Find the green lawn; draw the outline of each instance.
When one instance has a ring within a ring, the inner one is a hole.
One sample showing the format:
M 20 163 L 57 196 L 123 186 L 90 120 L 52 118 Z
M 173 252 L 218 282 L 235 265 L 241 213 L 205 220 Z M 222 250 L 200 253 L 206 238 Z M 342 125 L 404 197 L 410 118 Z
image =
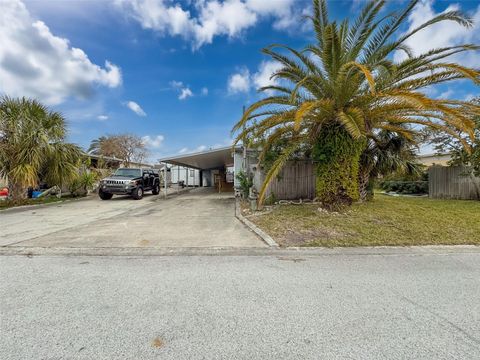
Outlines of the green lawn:
M 372 202 L 364 204 L 354 204 L 351 209 L 341 213 L 327 213 L 314 204 L 302 205 L 283 205 L 275 207 L 272 211 L 259 215 L 249 215 L 249 219 L 272 236 L 282 246 L 370 246 L 395 245 L 399 246 L 441 244 L 473 244 L 480 245 L 480 201 L 436 200 L 426 198 L 394 197 L 377 194 Z

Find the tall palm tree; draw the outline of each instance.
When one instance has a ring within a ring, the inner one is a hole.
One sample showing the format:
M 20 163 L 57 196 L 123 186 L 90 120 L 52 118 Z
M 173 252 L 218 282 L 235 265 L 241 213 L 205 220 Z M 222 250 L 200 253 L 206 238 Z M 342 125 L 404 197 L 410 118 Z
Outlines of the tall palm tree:
M 366 3 L 356 20 L 351 22 L 347 19 L 339 23 L 329 19 L 326 0 L 314 0 L 311 20 L 315 33 L 316 42 L 299 51 L 283 45 L 272 45 L 262 51 L 283 66 L 271 76 L 278 83 L 259 89 L 266 92 L 266 97 L 250 106 L 231 131 L 237 134 L 235 142 L 256 139 L 264 139 L 260 160 L 279 138 L 288 139 L 288 144 L 268 172 L 260 192 L 259 201 L 263 201 L 269 183 L 279 172 L 292 153 L 306 144 L 310 146 L 317 165 L 317 195 L 324 204 L 351 203 L 359 198 L 358 179 L 361 155 L 368 145 L 368 139 L 380 131 L 391 132 L 412 140 L 418 127 L 426 126 L 444 131 L 452 136 L 458 136 L 452 127 L 473 137 L 473 122 L 467 114 L 480 113 L 480 106 L 468 102 L 431 98 L 422 91 L 425 87 L 460 79 L 467 79 L 480 84 L 480 72 L 446 60 L 451 55 L 479 49 L 476 45 L 470 44 L 434 49 L 419 55 L 414 55 L 405 42 L 419 31 L 443 21 L 452 21 L 468 27 L 473 22 L 457 11 L 444 12 L 405 34 L 399 34 L 398 30 L 419 1 L 413 0 L 404 8 L 385 15 L 379 15 L 385 4 L 385 0 L 374 0 Z M 403 52 L 407 55 L 405 60 L 395 61 L 393 54 L 397 52 Z
M 6 97 L 0 98 L 0 176 L 7 178 L 13 199 L 24 197 L 25 188 L 29 186 L 37 186 L 40 176 L 49 183 L 53 185 L 64 185 L 75 176 L 78 169 L 77 165 L 81 156 L 81 149 L 76 145 L 64 143 L 66 132 L 65 119 L 57 112 L 50 111 L 38 101 L 24 98 L 18 99 Z

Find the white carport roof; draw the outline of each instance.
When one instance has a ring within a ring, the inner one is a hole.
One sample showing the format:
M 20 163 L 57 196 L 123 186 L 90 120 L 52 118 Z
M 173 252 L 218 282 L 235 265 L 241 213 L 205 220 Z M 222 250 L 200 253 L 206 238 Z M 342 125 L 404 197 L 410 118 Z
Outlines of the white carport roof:
M 228 164 L 233 164 L 233 149 L 231 145 L 227 147 L 219 148 L 201 152 L 186 154 L 159 159 L 160 162 L 188 167 L 202 170 L 220 168 Z

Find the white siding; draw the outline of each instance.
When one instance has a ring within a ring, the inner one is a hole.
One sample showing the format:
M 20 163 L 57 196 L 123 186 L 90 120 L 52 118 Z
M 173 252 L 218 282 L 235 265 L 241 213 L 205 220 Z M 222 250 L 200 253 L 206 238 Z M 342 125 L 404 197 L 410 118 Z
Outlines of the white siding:
M 200 186 L 200 171 L 196 169 L 192 169 L 179 166 L 172 166 L 170 171 L 171 175 L 172 184 L 176 184 L 180 181 L 184 181 L 185 185 L 192 186 Z

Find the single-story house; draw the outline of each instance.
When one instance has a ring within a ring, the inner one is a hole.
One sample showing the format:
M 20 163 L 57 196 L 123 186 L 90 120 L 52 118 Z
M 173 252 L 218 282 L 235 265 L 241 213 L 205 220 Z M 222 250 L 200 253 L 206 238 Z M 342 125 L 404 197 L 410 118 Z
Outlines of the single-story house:
M 432 154 L 424 154 L 418 155 L 418 159 L 420 163 L 428 167 L 435 165 L 448 166 L 448 162 L 452 159 L 451 154 L 447 153 L 441 154 L 434 153 Z
M 211 149 L 205 151 L 187 154 L 182 154 L 163 158 L 158 161 L 170 165 L 172 183 L 177 183 L 183 181 L 185 185 L 191 186 L 214 187 L 221 191 L 234 191 L 234 189 L 239 187 L 238 180 L 235 175 L 240 171 L 245 168 L 243 152 L 243 148 L 239 146 L 234 147 L 229 146 L 221 148 Z

